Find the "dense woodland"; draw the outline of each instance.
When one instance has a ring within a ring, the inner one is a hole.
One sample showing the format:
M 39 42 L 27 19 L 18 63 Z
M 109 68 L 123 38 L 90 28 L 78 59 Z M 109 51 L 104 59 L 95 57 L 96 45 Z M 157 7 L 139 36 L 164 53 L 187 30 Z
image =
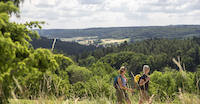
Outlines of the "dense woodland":
M 180 87 L 181 91 L 199 96 L 200 81 L 200 64 L 199 60 L 200 54 L 200 39 L 196 38 L 180 40 L 174 39 L 153 39 L 141 41 L 133 43 L 128 43 L 126 42 L 118 46 L 114 46 L 106 48 L 101 47 L 93 50 L 81 53 L 68 55 L 73 48 L 68 48 L 69 50 L 66 56 L 58 51 L 54 52 L 46 48 L 34 48 L 30 42 L 34 38 L 39 36 L 37 31 L 31 30 L 35 27 L 41 28 L 40 25 L 44 22 L 31 22 L 23 24 L 14 23 L 9 20 L 11 13 L 19 14 L 19 8 L 9 0 L 2 0 L 5 2 L 0 2 L 0 77 L 0 103 L 9 103 L 9 99 L 31 99 L 48 98 L 46 99 L 63 97 L 65 99 L 75 98 L 86 99 L 94 99 L 100 97 L 105 97 L 116 101 L 115 90 L 113 86 L 113 78 L 118 75 L 117 71 L 121 65 L 125 65 L 128 69 L 127 75 L 130 80 L 130 87 L 133 87 L 131 72 L 137 74 L 141 72 L 143 64 L 149 64 L 151 68 L 151 79 L 149 92 L 156 95 L 155 99 L 158 100 L 164 101 L 168 99 L 175 100 Z M 172 62 L 172 58 L 180 55 L 182 64 L 184 63 L 186 70 L 182 71 Z M 78 46 L 72 42 L 72 45 Z M 77 52 L 76 48 L 73 52 Z
M 78 56 L 78 61 L 80 65 L 87 66 L 91 64 L 92 63 L 86 63 L 89 62 L 89 59 L 95 60 L 100 59 L 100 61 L 108 63 L 113 67 L 117 69 L 123 64 L 127 65 L 130 71 L 138 73 L 141 66 L 145 63 L 145 64 L 149 64 L 152 68 L 153 70 L 151 71 L 158 70 L 160 71 L 165 67 L 177 68 L 175 64 L 172 62 L 172 58 L 175 58 L 179 56 L 181 57 L 181 61 L 183 62 L 185 66 L 187 71 L 192 71 L 190 72 L 196 71 L 196 69 L 200 63 L 199 64 L 200 50 L 200 38 L 194 37 L 195 38 L 180 40 L 174 39 L 168 40 L 170 39 L 150 39 L 142 41 L 132 43 L 128 43 L 126 42 L 118 46 L 103 48 L 96 49 L 95 51 L 88 53 L 84 53 Z
M 172 58 L 177 58 L 178 56 L 180 57 L 182 62 L 185 66 L 187 71 L 189 71 L 194 72 L 200 63 L 200 48 L 199 50 L 200 44 L 200 38 L 196 37 L 190 37 L 192 38 L 184 39 L 165 39 L 161 38 L 149 39 L 143 41 L 139 41 L 131 43 L 129 43 L 125 42 L 119 45 L 114 45 L 110 47 L 96 47 L 91 45 L 89 46 L 80 45 L 80 44 L 73 42 L 63 42 L 58 40 L 55 46 L 55 52 L 58 53 L 60 52 L 71 57 L 76 62 L 80 65 L 83 66 L 87 67 L 98 61 L 109 63 L 113 68 L 118 69 L 122 65 L 126 65 L 130 71 L 135 72 L 133 73 L 138 73 L 140 72 L 140 68 L 144 63 L 148 64 L 152 67 L 152 71 L 157 70 L 161 71 L 164 67 L 179 68 L 172 62 Z M 42 37 L 42 39 L 36 40 L 38 39 L 34 39 L 31 43 L 32 44 L 34 48 L 46 48 L 50 49 L 53 42 L 53 40 Z

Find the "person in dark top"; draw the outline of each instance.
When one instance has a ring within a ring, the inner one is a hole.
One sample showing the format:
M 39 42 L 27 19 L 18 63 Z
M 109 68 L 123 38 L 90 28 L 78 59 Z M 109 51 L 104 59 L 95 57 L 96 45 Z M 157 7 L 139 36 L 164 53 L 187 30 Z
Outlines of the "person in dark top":
M 133 89 L 128 88 L 127 86 L 127 82 L 128 80 L 125 75 L 126 71 L 126 68 L 123 66 L 122 66 L 119 71 L 120 71 L 120 74 L 117 80 L 118 84 L 118 86 L 116 90 L 117 100 L 118 98 L 118 104 L 122 104 L 124 101 L 128 104 L 131 104 L 131 102 L 128 96 L 127 90 L 128 91 L 133 92 Z
M 150 68 L 148 65 L 144 65 L 143 67 L 143 71 L 144 73 L 140 78 L 138 82 L 140 90 L 140 93 L 139 104 L 141 104 L 146 101 L 148 101 L 149 104 L 151 104 L 152 103 L 149 98 L 148 91 L 148 89 L 150 78 L 148 74 L 149 74 Z
M 146 81 L 147 82 L 143 84 L 145 85 L 140 85 L 140 89 L 142 90 L 146 90 L 147 92 L 149 83 L 148 76 L 145 74 L 144 74 L 140 77 L 139 82 L 142 80 Z

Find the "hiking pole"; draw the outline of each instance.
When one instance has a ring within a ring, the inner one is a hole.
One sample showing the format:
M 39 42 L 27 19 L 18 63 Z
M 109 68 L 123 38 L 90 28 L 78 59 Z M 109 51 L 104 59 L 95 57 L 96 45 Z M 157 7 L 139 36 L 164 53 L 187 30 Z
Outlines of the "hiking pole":
M 141 89 L 138 83 L 136 83 L 140 91 L 140 94 L 141 92 L 142 94 Z M 134 76 L 135 77 L 133 73 L 131 71 L 131 73 L 133 77 L 134 80 Z
M 135 77 L 133 73 L 131 71 L 131 73 L 134 79 L 134 77 Z M 137 83 L 138 88 L 139 86 L 139 84 Z

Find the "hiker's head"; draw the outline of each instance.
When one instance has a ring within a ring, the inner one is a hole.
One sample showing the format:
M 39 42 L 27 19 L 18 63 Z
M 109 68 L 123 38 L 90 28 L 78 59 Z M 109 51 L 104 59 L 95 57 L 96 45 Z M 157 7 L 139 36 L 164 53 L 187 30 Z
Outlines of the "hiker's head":
M 145 65 L 144 64 L 143 69 L 144 74 L 148 74 L 150 70 L 150 67 L 147 65 Z
M 126 69 L 123 65 L 120 69 L 120 74 L 125 74 L 126 73 Z

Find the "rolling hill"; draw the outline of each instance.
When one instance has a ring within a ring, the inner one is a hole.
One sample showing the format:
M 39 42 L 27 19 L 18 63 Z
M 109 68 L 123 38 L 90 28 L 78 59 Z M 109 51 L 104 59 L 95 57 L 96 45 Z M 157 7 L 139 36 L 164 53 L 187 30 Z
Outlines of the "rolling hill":
M 99 40 L 100 39 L 104 39 L 109 38 L 119 39 L 130 38 L 131 42 L 139 40 L 141 40 L 153 38 L 185 38 L 193 36 L 200 36 L 200 25 L 170 25 L 168 26 L 152 26 L 134 27 L 119 27 L 101 28 L 97 28 L 79 29 L 47 29 L 37 30 L 41 36 L 47 37 L 50 38 L 63 38 L 82 37 L 97 36 Z

